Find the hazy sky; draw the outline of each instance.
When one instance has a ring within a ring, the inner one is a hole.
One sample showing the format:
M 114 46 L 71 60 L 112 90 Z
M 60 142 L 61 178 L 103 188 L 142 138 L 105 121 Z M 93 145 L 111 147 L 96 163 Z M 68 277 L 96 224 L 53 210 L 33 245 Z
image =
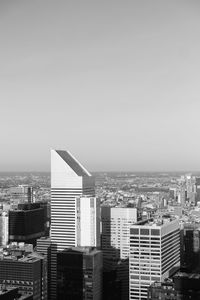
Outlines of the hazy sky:
M 0 145 L 0 171 L 50 170 L 50 149 L 68 149 L 89 171 L 102 170 L 128 170 L 132 171 L 157 170 L 200 170 L 200 1 L 152 0 L 129 0 L 72 1 L 62 0 L 0 0 Z

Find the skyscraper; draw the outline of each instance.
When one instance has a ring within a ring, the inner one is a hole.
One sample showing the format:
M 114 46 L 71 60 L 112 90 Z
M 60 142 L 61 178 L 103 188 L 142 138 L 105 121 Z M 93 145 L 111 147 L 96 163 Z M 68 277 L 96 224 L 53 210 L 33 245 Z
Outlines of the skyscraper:
M 88 171 L 67 151 L 59 150 L 51 150 L 51 239 L 53 243 L 57 244 L 58 250 L 62 250 L 66 248 L 77 246 L 77 229 L 76 202 L 76 198 L 77 198 L 83 195 L 86 196 L 94 197 L 95 195 L 94 179 Z
M 56 289 L 57 267 L 57 257 L 55 252 L 56 246 L 58 251 L 77 246 L 77 219 L 76 199 L 82 196 L 91 197 L 95 197 L 95 191 L 94 180 L 90 173 L 67 151 L 59 150 L 51 150 L 51 241 L 53 245 L 51 255 L 51 299 L 56 299 Z
M 101 207 L 101 211 L 102 233 L 102 246 L 104 261 L 108 258 L 109 262 L 111 258 L 117 259 L 125 259 L 129 257 L 129 247 L 130 227 L 132 224 L 137 222 L 137 208 L 117 207 L 107 207 L 103 206 L 105 207 Z
M 128 299 L 128 293 L 129 289 L 128 285 L 129 281 L 129 260 L 128 262 L 129 254 L 130 226 L 137 221 L 137 208 L 117 207 L 102 207 L 101 210 L 102 234 L 102 245 L 103 257 L 104 271 L 111 271 L 115 270 L 117 275 L 117 279 L 121 281 L 121 295 L 124 300 Z
M 130 246 L 129 269 L 129 300 L 147 300 L 147 289 L 149 285 L 156 281 L 162 282 L 166 278 L 168 277 L 171 269 L 180 265 L 180 230 L 178 220 L 172 220 L 169 218 L 166 219 L 150 220 L 141 221 L 130 227 Z

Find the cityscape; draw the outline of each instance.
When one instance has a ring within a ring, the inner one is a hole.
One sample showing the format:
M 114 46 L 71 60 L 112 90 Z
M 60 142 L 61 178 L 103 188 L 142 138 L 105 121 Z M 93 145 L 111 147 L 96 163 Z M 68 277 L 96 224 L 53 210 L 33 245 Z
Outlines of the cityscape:
M 122 0 L 84 0 L 79 1 L 61 0 L 0 0 L 0 145 L 0 300 L 200 300 L 200 141 L 199 137 L 200 119 L 200 1 L 196 0 Z
M 2 173 L 0 177 L 1 188 L 0 193 L 0 203 L 1 207 L 0 218 L 0 298 L 5 299 L 68 299 L 119 300 L 200 299 L 199 285 L 200 281 L 200 173 L 166 173 L 96 172 L 92 174 L 67 150 L 51 150 L 51 172 L 13 173 Z

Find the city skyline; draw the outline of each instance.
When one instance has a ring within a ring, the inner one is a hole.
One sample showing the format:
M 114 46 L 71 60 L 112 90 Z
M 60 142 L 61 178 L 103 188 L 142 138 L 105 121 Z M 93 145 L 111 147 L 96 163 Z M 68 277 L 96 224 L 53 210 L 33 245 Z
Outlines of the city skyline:
M 200 64 L 199 57 L 200 47 L 199 34 L 200 22 L 199 13 L 200 3 L 194 0 L 190 1 L 126 1 L 70 2 L 62 0 L 54 1 L 26 1 L 2 0 L 0 4 L 0 32 L 1 36 L 0 81 L 1 113 L 0 117 L 1 133 L 1 150 L 0 161 L 1 171 L 50 171 L 49 149 L 68 149 L 92 171 L 199 171 L 200 167 L 198 129 L 200 125 L 199 113 L 200 107 L 199 94 Z

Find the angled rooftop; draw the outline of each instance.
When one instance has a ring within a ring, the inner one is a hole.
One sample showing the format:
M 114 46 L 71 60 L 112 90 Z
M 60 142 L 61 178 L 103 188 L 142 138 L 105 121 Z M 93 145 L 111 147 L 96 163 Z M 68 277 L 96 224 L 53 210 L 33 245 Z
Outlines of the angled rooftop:
M 65 161 L 78 176 L 91 176 L 91 175 L 72 155 L 69 151 L 61 150 L 55 150 L 60 157 Z

